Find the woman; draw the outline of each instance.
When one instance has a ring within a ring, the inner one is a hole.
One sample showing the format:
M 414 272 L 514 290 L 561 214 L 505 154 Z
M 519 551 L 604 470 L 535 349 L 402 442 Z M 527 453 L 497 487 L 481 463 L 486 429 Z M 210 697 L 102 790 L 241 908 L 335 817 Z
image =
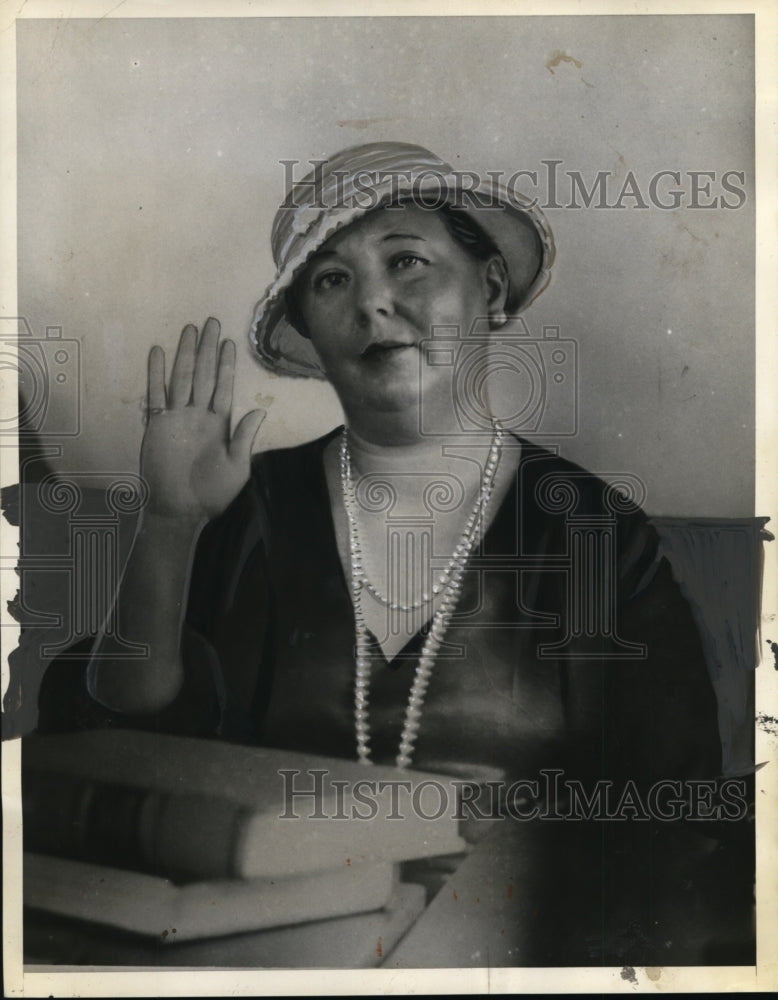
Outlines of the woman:
M 155 346 L 149 361 L 149 412 L 140 465 L 150 493 L 119 595 L 120 635 L 150 647 L 146 661 L 111 660 L 106 639 L 92 661 L 80 718 L 99 720 L 98 703 L 129 723 L 453 773 L 484 781 L 536 777 L 541 768 L 646 786 L 657 779 L 717 777 L 720 767 L 714 700 L 691 619 L 643 513 L 597 478 L 512 433 L 475 378 L 472 397 L 462 396 L 461 357 L 481 351 L 477 372 L 494 370 L 516 317 L 546 285 L 555 250 L 543 216 L 492 186 L 466 191 L 446 163 L 419 147 L 384 142 L 345 151 L 293 188 L 275 220 L 272 242 L 279 274 L 257 307 L 251 340 L 262 363 L 283 374 L 327 376 L 341 401 L 347 425 L 303 446 L 263 453 L 248 461 L 264 413 L 248 412 L 229 436 L 235 350 L 214 321 L 184 330 L 167 385 L 164 354 Z M 62 724 L 65 701 L 53 678 L 40 706 L 50 728 Z M 582 524 L 601 561 L 575 564 L 572 540 Z M 463 428 L 463 411 L 476 420 Z
M 193 730 L 206 731 L 216 711 L 223 734 L 370 758 L 370 736 L 381 758 L 428 767 L 481 765 L 512 770 L 552 764 L 578 739 L 601 738 L 587 713 L 604 663 L 613 697 L 632 689 L 618 715 L 646 738 L 611 760 L 643 774 L 648 746 L 654 772 L 680 758 L 697 774 L 719 773 L 711 731 L 711 694 L 685 607 L 657 555 L 655 538 L 635 506 L 614 518 L 602 483 L 492 423 L 485 402 L 480 425 L 461 430 L 462 385 L 455 383 L 456 363 L 432 364 L 438 329 L 478 352 L 482 371 L 513 320 L 546 284 L 555 250 L 545 218 L 492 186 L 465 193 L 447 165 L 420 147 L 385 143 L 344 151 L 294 188 L 276 217 L 272 240 L 279 274 L 258 306 L 251 339 L 262 362 L 282 373 L 327 376 L 339 396 L 349 428 L 303 447 L 259 456 L 246 486 L 250 450 L 264 414 L 253 410 L 228 438 L 235 350 L 228 340 L 220 347 L 217 321 L 183 332 L 166 392 L 163 351 L 153 348 L 149 366 L 149 415 L 140 464 L 151 494 L 120 594 L 121 635 L 148 643 L 150 656 L 139 664 L 108 660 L 105 645 L 91 668 L 90 691 L 104 706 L 133 716 L 185 704 Z M 565 605 L 572 569 L 564 561 L 570 515 L 606 516 L 618 527 L 616 611 L 621 637 L 599 635 L 595 659 L 573 648 L 559 658 L 537 650 L 564 639 L 570 621 Z M 689 740 L 672 746 L 635 714 L 635 695 L 647 685 L 664 693 L 662 732 L 682 724 Z M 538 493 L 553 477 L 573 483 L 581 510 L 558 511 Z M 188 668 L 179 652 L 192 555 L 199 537 L 184 632 Z M 655 631 L 651 601 L 662 600 L 665 642 Z M 451 496 L 431 511 L 430 488 Z M 483 561 L 489 553 L 502 562 L 500 572 Z

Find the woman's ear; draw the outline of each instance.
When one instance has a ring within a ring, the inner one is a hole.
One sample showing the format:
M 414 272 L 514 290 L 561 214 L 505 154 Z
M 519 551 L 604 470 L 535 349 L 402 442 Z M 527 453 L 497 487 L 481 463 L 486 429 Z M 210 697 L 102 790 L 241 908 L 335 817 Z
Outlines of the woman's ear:
M 490 327 L 496 329 L 503 326 L 508 322 L 505 309 L 510 287 L 510 281 L 504 259 L 501 254 L 494 254 L 487 263 L 485 275 Z

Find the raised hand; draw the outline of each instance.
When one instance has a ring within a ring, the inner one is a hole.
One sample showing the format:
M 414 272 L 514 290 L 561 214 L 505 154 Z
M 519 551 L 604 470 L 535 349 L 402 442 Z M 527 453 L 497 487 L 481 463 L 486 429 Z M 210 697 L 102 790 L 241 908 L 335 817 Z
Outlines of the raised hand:
M 205 324 L 198 341 L 197 328 L 187 324 L 181 335 L 167 390 L 165 383 L 165 354 L 159 346 L 152 347 L 148 368 L 148 419 L 141 451 L 141 475 L 146 479 L 150 493 L 148 508 L 151 513 L 197 522 L 215 517 L 224 510 L 248 479 L 252 444 L 265 415 L 263 410 L 253 410 L 244 415 L 230 438 L 230 424 L 235 364 L 235 344 L 229 339 L 219 345 L 220 323 L 211 317 Z

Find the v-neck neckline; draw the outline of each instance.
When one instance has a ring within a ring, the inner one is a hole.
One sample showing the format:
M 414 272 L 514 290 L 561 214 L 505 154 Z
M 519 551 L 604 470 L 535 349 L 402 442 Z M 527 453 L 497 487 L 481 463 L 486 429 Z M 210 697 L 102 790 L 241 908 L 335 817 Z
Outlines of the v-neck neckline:
M 319 499 L 324 505 L 325 513 L 327 559 L 337 566 L 337 577 L 351 612 L 352 633 L 355 633 L 356 623 L 354 603 L 351 597 L 351 587 L 339 552 L 335 520 L 325 466 L 325 451 L 329 444 L 343 432 L 342 424 L 317 441 L 318 447 L 316 467 L 316 487 Z M 387 658 L 377 638 L 370 629 L 366 630 L 372 654 L 380 657 L 381 664 L 395 671 L 405 662 L 418 659 L 423 636 L 429 628 L 433 616 L 432 613 L 392 658 Z M 497 527 L 504 519 L 510 503 L 515 504 L 518 488 L 518 474 L 524 454 L 526 443 L 513 432 L 507 431 L 522 450 L 514 471 L 513 478 L 479 544 L 483 546 L 493 540 Z M 409 651 L 410 646 L 419 647 L 413 651 Z

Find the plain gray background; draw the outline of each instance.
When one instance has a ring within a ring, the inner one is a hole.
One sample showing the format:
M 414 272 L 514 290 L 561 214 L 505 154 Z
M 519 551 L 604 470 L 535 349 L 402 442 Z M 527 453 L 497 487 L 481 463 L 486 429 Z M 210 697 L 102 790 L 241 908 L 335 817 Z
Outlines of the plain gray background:
M 254 305 L 273 275 L 268 231 L 285 186 L 280 159 L 310 160 L 363 141 L 395 139 L 421 143 L 463 169 L 543 172 L 542 160 L 555 159 L 590 182 L 599 170 L 611 171 L 615 195 L 631 169 L 644 193 L 657 171 L 745 171 L 748 198 L 741 209 L 637 209 L 548 209 L 559 252 L 551 285 L 525 315 L 533 336 L 549 323 L 580 345 L 580 432 L 559 442 L 562 454 L 598 472 L 633 472 L 646 480 L 650 514 L 749 517 L 754 511 L 753 18 L 738 16 L 36 20 L 18 22 L 19 308 L 38 337 L 52 324 L 82 344 L 82 434 L 65 441 L 58 469 L 119 472 L 137 468 L 147 349 L 156 341 L 173 350 L 182 324 L 215 315 L 240 349 L 236 413 L 258 404 L 268 407 L 261 448 L 312 439 L 340 421 L 339 405 L 326 384 L 274 377 L 253 361 L 245 338 Z

